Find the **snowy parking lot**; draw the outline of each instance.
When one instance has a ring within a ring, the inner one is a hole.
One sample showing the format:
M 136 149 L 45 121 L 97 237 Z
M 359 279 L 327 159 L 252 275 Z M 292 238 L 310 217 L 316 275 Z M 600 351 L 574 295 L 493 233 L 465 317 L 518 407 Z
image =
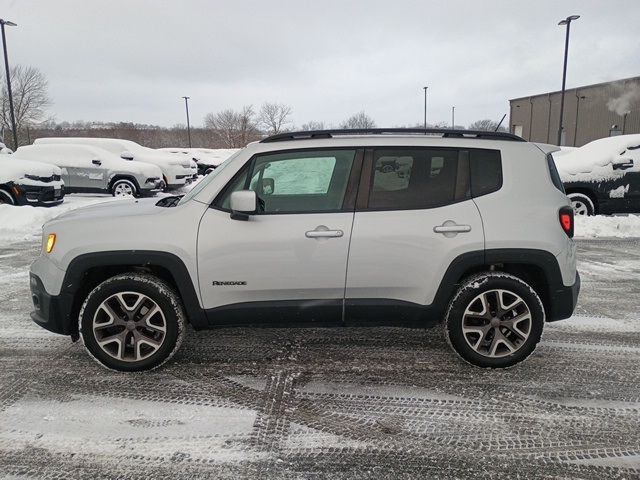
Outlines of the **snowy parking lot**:
M 447 346 L 440 328 L 425 331 L 388 328 L 352 329 L 227 329 L 189 333 L 181 350 L 165 367 L 151 373 L 126 374 L 107 371 L 88 358 L 81 345 L 41 329 L 31 322 L 28 265 L 39 252 L 40 240 L 34 224 L 55 213 L 51 210 L 21 208 L 22 226 L 15 218 L 17 210 L 0 209 L 0 223 L 11 217 L 13 227 L 0 233 L 0 478 L 314 478 L 318 476 L 330 478 L 634 478 L 640 476 L 640 242 L 637 216 L 588 219 L 577 226 L 582 292 L 574 318 L 547 325 L 542 342 L 529 360 L 509 370 L 486 371 L 464 364 Z M 98 197 L 68 196 L 62 209 L 102 200 Z

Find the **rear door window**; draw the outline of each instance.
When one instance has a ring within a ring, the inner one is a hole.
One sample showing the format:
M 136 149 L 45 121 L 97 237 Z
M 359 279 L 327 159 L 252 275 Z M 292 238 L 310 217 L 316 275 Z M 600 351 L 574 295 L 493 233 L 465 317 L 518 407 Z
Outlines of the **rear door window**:
M 389 149 L 376 149 L 373 154 L 373 164 L 368 206 L 369 209 L 425 209 L 449 204 L 469 198 L 470 192 L 468 169 L 468 154 L 455 149 L 422 148 L 410 149 Z

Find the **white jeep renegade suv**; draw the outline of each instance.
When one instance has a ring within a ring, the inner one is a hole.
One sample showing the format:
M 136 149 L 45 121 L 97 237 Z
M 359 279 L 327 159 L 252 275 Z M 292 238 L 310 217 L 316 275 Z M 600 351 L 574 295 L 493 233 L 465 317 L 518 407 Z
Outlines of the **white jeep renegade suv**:
M 552 160 L 545 148 L 505 133 L 439 130 L 374 129 L 285 133 L 253 143 L 230 158 L 183 197 L 168 197 L 160 201 L 132 200 L 89 207 L 64 214 L 43 226 L 43 253 L 32 265 L 30 281 L 34 305 L 33 320 L 48 330 L 82 340 L 89 353 L 107 368 L 130 371 L 151 369 L 168 360 L 179 348 L 187 322 L 195 329 L 243 325 L 352 326 L 381 325 L 423 327 L 443 322 L 449 343 L 464 360 L 482 367 L 508 367 L 526 358 L 539 342 L 545 321 L 565 319 L 574 311 L 579 289 L 573 234 L 573 213 Z

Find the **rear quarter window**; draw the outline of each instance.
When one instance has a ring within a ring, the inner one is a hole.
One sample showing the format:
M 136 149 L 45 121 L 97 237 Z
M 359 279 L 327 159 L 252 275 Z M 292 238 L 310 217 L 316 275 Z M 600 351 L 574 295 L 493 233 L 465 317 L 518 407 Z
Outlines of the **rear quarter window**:
M 499 150 L 490 150 L 475 149 L 469 150 L 470 168 L 471 192 L 473 197 L 477 197 L 498 191 L 501 188 L 503 179 L 502 172 L 501 154 Z
M 546 155 L 547 163 L 552 182 L 557 189 L 563 193 L 566 193 L 564 187 L 556 166 L 553 157 L 551 153 Z

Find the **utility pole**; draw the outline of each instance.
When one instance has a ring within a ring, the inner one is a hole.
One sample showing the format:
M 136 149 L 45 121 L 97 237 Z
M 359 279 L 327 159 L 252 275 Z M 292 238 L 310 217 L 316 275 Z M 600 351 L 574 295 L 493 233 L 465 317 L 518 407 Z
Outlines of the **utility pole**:
M 5 31 L 5 25 L 10 26 L 18 26 L 13 22 L 2 19 L 0 19 L 0 23 L 3 46 L 6 77 L 10 111 L 10 116 L 12 127 L 14 143 L 14 152 L 18 147 L 18 139 L 15 118 L 14 109 L 11 86 L 10 72 L 8 60 Z
M 188 141 L 188 145 L 190 149 L 192 146 L 190 132 L 190 123 L 189 116 L 188 99 L 191 97 L 185 96 L 181 97 L 185 100 L 186 115 L 187 123 Z
M 452 106 L 452 129 L 455 129 L 455 106 Z
M 424 92 L 424 128 L 426 132 L 427 126 L 427 94 L 428 86 L 424 86 L 423 88 Z
M 564 102 L 565 96 L 566 76 L 568 56 L 568 50 L 570 30 L 570 26 L 571 22 L 580 18 L 580 15 L 572 15 L 559 22 L 558 25 L 566 25 L 566 31 L 565 44 L 564 57 L 563 72 L 561 96 L 560 114 L 559 123 L 558 135 L 557 140 L 557 145 L 560 146 L 562 139 L 563 124 Z

